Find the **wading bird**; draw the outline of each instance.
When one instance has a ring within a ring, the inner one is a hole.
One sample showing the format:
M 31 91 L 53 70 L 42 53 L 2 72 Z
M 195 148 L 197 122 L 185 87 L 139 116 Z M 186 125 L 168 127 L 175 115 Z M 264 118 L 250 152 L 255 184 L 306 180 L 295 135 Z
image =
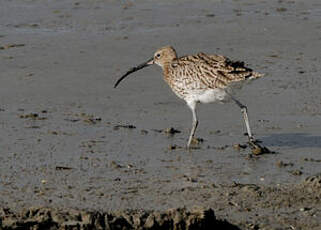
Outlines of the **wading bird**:
M 156 64 L 162 68 L 164 79 L 176 95 L 185 101 L 192 112 L 193 118 L 192 127 L 187 144 L 187 148 L 191 147 L 195 132 L 198 125 L 198 120 L 196 112 L 196 107 L 197 103 L 202 103 L 223 102 L 228 100 L 232 100 L 240 107 L 247 131 L 250 147 L 263 150 L 251 133 L 247 111 L 247 107 L 232 96 L 229 89 L 234 83 L 261 77 L 262 75 L 245 66 L 243 62 L 233 61 L 221 55 L 208 55 L 204 53 L 200 53 L 193 55 L 178 57 L 174 48 L 170 46 L 166 46 L 157 50 L 152 58 L 145 62 L 137 66 L 132 68 L 126 73 L 115 83 L 114 88 L 116 88 L 120 82 L 130 74 L 151 65 Z M 265 151 L 267 150 L 264 146 Z

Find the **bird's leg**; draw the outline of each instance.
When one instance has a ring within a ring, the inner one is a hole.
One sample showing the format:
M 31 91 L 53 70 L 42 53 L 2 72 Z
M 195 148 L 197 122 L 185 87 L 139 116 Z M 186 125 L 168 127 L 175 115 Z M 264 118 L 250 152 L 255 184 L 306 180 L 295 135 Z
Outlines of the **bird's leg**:
M 254 136 L 253 138 L 249 123 L 248 115 L 247 111 L 247 107 L 245 106 L 241 108 L 241 112 L 242 112 L 246 127 L 248 135 L 248 137 L 250 141 L 254 141 Z
M 187 103 L 192 112 L 193 118 L 192 127 L 189 138 L 187 145 L 187 149 L 189 149 L 195 133 L 196 129 L 198 125 L 198 121 L 196 111 L 196 102 L 192 101 L 194 102 L 191 102 Z
M 248 115 L 247 111 L 247 107 L 240 102 L 236 99 L 233 97 L 231 97 L 234 102 L 239 106 L 243 115 L 243 117 L 247 131 L 248 137 L 250 142 L 255 142 L 255 140 L 253 136 L 252 135 L 252 134 L 249 123 Z
M 232 99 L 241 109 L 243 116 L 244 121 L 246 126 L 247 131 L 249 140 L 249 146 L 251 147 L 252 151 L 253 154 L 257 155 L 265 153 L 273 153 L 273 151 L 271 151 L 267 148 L 264 146 L 259 144 L 259 140 L 258 142 L 252 135 L 250 127 L 249 122 L 247 111 L 247 107 L 240 102 L 232 96 L 230 95 Z

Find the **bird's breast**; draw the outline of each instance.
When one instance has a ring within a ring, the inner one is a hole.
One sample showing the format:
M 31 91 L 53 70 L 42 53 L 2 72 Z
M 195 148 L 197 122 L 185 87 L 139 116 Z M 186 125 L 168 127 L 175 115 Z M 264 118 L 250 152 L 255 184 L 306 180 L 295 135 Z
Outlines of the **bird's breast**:
M 227 101 L 229 98 L 228 94 L 227 93 L 224 89 L 217 88 L 215 89 L 209 89 L 191 90 L 187 91 L 184 99 L 187 101 L 194 101 L 202 103 L 206 103 L 223 102 Z

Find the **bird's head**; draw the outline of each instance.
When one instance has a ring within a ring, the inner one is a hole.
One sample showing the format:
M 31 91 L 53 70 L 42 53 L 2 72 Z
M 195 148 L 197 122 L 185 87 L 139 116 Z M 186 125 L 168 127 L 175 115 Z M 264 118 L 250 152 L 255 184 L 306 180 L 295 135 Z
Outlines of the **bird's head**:
M 170 64 L 173 60 L 177 58 L 177 56 L 176 52 L 174 48 L 170 46 L 166 46 L 157 50 L 152 58 L 141 64 L 137 66 L 132 68 L 128 71 L 120 78 L 119 78 L 117 82 L 115 83 L 114 88 L 116 88 L 120 82 L 130 74 L 144 68 L 154 64 L 156 64 L 162 67 L 163 68 L 168 64 Z
M 156 51 L 153 58 L 149 63 L 150 64 L 156 64 L 162 67 L 162 68 L 167 64 L 171 63 L 173 60 L 177 58 L 177 56 L 176 52 L 174 48 L 170 46 L 166 46 L 161 48 Z

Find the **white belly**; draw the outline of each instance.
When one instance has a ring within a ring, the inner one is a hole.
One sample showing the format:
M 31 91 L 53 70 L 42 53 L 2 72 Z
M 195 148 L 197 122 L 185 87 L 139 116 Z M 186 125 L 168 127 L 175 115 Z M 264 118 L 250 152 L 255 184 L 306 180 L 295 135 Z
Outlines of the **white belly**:
M 186 101 L 193 101 L 203 103 L 223 102 L 230 98 L 224 89 L 207 89 L 205 90 L 196 90 L 190 91 L 186 97 L 185 98 Z

